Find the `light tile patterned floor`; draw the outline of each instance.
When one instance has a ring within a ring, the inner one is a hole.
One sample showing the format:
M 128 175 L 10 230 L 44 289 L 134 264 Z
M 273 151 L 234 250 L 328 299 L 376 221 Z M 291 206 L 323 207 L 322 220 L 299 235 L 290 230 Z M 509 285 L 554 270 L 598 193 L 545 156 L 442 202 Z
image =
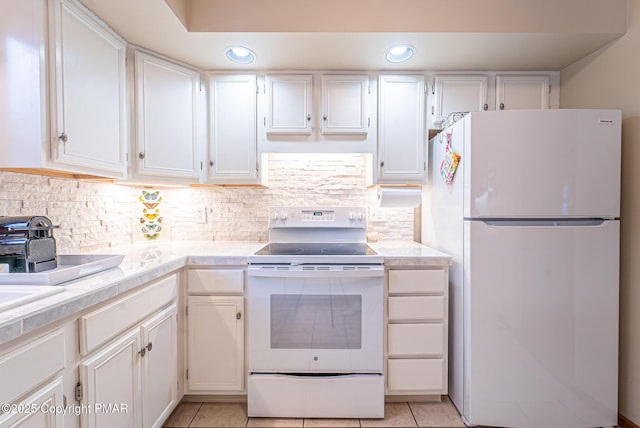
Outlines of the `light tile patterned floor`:
M 353 427 L 375 427 L 384 428 L 397 427 L 408 428 L 412 427 L 447 428 L 465 427 L 457 411 L 448 398 L 444 397 L 441 402 L 401 403 L 385 403 L 385 419 L 288 419 L 266 418 L 248 418 L 245 404 L 237 403 L 230 404 L 224 403 L 194 403 L 186 402 L 180 403 L 164 425 L 165 428 L 189 428 L 193 427 L 208 428 L 233 427 L 243 428 L 256 427 L 275 427 L 279 428 L 294 427 L 305 428 L 309 427 L 324 428 Z

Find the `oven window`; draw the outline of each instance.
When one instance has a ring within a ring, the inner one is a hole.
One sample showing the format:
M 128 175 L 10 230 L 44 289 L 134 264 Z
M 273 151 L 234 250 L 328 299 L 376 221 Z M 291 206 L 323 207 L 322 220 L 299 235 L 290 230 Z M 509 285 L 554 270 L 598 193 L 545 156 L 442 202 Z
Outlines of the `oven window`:
M 271 349 L 360 349 L 362 340 L 362 295 L 283 295 L 273 294 L 271 298 L 270 306 L 271 322 Z

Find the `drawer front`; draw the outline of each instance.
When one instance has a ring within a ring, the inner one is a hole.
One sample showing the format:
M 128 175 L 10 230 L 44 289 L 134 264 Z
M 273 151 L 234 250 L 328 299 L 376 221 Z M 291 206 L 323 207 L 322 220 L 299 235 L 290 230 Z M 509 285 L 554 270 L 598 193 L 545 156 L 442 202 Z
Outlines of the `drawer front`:
M 175 274 L 146 287 L 142 290 L 101 308 L 86 315 L 80 317 L 80 354 L 85 355 L 108 341 L 172 301 L 177 298 L 178 278 Z
M 389 294 L 439 293 L 444 293 L 447 285 L 447 275 L 445 270 L 439 269 L 433 270 L 389 270 Z
M 187 284 L 188 293 L 209 293 L 216 294 L 225 293 L 242 294 L 244 290 L 244 269 L 190 269 L 187 274 L 188 286 Z
M 444 359 L 389 359 L 387 375 L 388 381 L 388 389 L 391 391 L 406 392 L 439 393 L 446 393 L 447 391 L 445 380 L 445 364 Z
M 414 357 L 437 356 L 443 356 L 445 348 L 445 328 L 444 324 L 438 323 L 432 324 L 392 324 L 388 326 L 388 353 L 389 357 Z
M 388 298 L 388 315 L 389 321 L 436 321 L 443 320 L 446 314 L 445 299 L 443 296 L 409 296 L 403 297 L 393 296 Z
M 9 403 L 52 376 L 65 367 L 65 336 L 63 330 L 57 330 L 49 334 L 0 357 L 0 378 L 3 385 L 11 385 L 0 389 L 0 403 Z

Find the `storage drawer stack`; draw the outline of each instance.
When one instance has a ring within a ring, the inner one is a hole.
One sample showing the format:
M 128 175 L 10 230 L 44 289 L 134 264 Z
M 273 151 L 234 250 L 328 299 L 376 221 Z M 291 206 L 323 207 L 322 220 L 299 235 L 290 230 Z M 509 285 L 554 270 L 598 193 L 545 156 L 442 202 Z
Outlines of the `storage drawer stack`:
M 388 272 L 388 286 L 387 375 L 387 394 L 403 395 L 428 394 L 438 395 L 447 393 L 447 334 L 448 328 L 447 315 L 448 273 L 446 269 L 418 270 L 397 270 L 393 269 Z

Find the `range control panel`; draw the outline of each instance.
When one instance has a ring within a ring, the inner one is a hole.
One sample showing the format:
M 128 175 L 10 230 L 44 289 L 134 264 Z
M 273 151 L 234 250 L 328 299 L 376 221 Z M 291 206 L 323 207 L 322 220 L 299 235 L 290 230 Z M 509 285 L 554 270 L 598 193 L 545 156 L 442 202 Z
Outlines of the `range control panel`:
M 323 208 L 296 208 L 287 207 L 283 208 L 271 208 L 269 215 L 269 228 L 296 228 L 315 227 L 348 228 L 366 228 L 366 212 L 365 208 L 351 207 Z

